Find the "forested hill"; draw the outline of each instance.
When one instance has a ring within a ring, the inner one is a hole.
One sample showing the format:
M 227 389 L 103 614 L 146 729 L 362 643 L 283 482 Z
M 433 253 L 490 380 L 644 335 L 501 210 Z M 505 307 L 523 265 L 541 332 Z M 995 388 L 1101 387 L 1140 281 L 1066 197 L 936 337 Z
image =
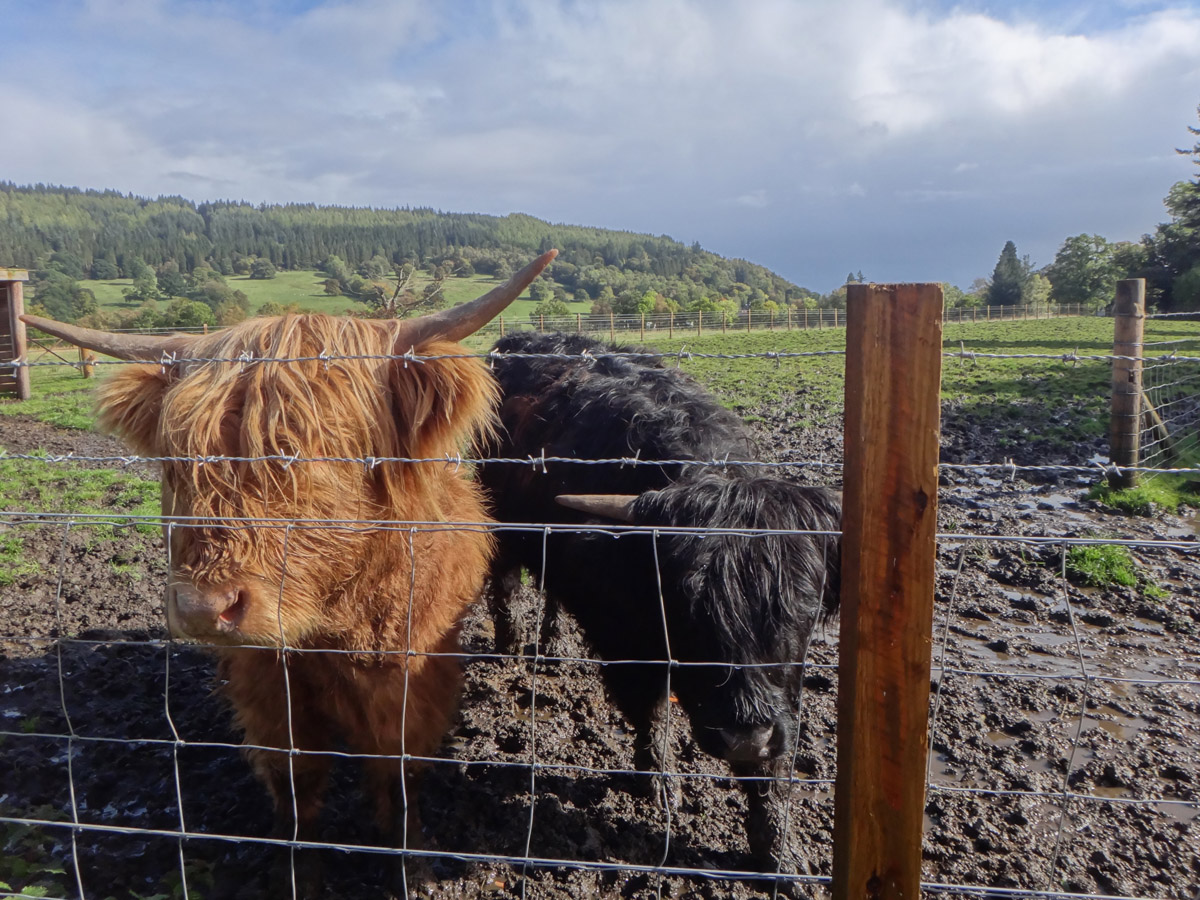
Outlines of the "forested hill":
M 0 265 L 38 269 L 54 258 L 77 264 L 82 277 L 113 278 L 143 263 L 156 268 L 173 260 L 185 275 L 206 264 L 221 272 L 231 272 L 238 260 L 263 259 L 282 269 L 316 269 L 335 256 L 353 268 L 379 257 L 394 263 L 412 262 L 419 266 L 454 259 L 456 266 L 500 274 L 550 246 L 561 250 L 551 277 L 576 297 L 596 299 L 611 292 L 654 290 L 685 304 L 720 295 L 746 303 L 770 301 L 783 304 L 817 296 L 762 267 L 742 260 L 731 260 L 667 237 L 548 223 L 520 213 L 501 217 L 466 213 L 445 213 L 429 209 L 372 209 L 301 204 L 261 205 L 225 201 L 197 203 L 177 196 L 148 199 L 120 193 L 40 185 L 24 187 L 0 181 Z

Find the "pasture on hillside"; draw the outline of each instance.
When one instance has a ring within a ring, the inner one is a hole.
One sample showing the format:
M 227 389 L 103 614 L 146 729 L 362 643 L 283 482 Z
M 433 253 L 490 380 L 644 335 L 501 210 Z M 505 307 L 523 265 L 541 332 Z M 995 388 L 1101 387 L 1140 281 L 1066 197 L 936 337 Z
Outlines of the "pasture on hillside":
M 247 294 L 252 315 L 265 303 L 274 302 L 286 307 L 294 303 L 303 311 L 342 315 L 349 311 L 365 312 L 369 307 L 352 297 L 328 295 L 323 288 L 327 275 L 318 271 L 285 270 L 268 279 L 253 279 L 248 276 L 228 276 L 224 279 L 230 288 Z M 127 313 L 137 309 L 142 304 L 125 299 L 123 291 L 133 285 L 132 279 L 116 279 L 104 281 L 88 280 L 79 283 L 93 292 L 102 311 Z M 467 278 L 453 277 L 443 280 L 443 293 L 449 306 L 474 299 L 502 282 L 489 276 L 473 275 Z M 527 320 L 530 312 L 537 304 L 528 298 L 528 292 L 512 303 L 506 314 L 506 319 Z M 431 280 L 427 273 L 417 272 L 414 276 L 412 286 L 419 294 Z M 158 300 L 159 309 L 165 309 L 170 299 Z M 571 304 L 585 310 L 591 304 Z
M 1107 444 L 1112 319 L 1084 317 L 945 326 L 944 343 L 944 359 L 934 660 L 923 874 L 927 896 L 1009 895 L 1161 898 L 1197 896 L 1200 885 L 1200 554 L 1195 508 L 1157 506 L 1148 518 L 1121 515 L 1096 492 Z M 53 897 L 263 897 L 273 852 L 254 840 L 270 828 L 269 802 L 241 757 L 227 709 L 215 694 L 212 658 L 202 648 L 167 640 L 162 603 L 167 571 L 157 516 L 157 467 L 92 429 L 90 383 L 68 366 L 35 366 L 32 401 L 0 405 L 0 772 L 0 892 Z M 682 805 L 669 816 L 642 794 L 631 776 L 634 743 L 575 627 L 563 618 L 541 660 L 494 655 L 492 626 L 481 606 L 465 622 L 466 686 L 458 722 L 426 776 L 421 813 L 437 859 L 428 897 L 770 897 L 763 881 L 707 878 L 703 872 L 746 872 L 745 805 L 725 766 L 697 751 L 679 711 L 672 709 L 673 760 L 684 781 Z M 754 429 L 762 457 L 801 482 L 841 482 L 844 329 L 657 336 L 649 345 L 709 387 Z M 819 897 L 831 868 L 838 636 L 835 622 L 814 643 L 807 664 L 792 806 L 791 837 L 816 883 L 799 889 Z M 351 764 L 337 766 L 321 839 L 350 848 L 324 854 L 328 896 L 388 897 L 388 877 Z M 1200 323 L 1151 319 L 1147 339 L 1200 338 Z M 540 599 L 527 585 L 521 599 L 531 612 Z M 493 338 L 477 336 L 466 343 L 482 353 Z M 272 284 L 229 279 L 239 290 Z

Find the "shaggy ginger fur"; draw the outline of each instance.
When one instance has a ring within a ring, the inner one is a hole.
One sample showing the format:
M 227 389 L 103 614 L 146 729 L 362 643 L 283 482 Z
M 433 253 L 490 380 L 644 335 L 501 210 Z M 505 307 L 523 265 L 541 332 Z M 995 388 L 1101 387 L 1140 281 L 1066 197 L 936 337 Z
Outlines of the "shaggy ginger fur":
M 311 527 L 314 522 L 234 524 L 229 519 L 487 522 L 477 487 L 446 463 L 401 463 L 197 461 L 210 456 L 391 457 L 426 458 L 453 455 L 491 429 L 497 389 L 482 362 L 470 358 L 414 362 L 313 359 L 323 353 L 372 357 L 393 352 L 395 323 L 309 315 L 254 320 L 196 341 L 188 353 L 196 358 L 306 358 L 303 362 L 189 362 L 128 365 L 101 388 L 100 422 L 142 454 L 189 459 L 164 463 L 164 513 L 201 519 L 170 527 L 171 581 L 205 596 L 231 590 L 246 603 L 235 631 L 203 639 L 237 645 L 260 644 L 265 648 L 228 647 L 218 650 L 225 689 L 247 744 L 316 752 L 346 747 L 356 753 L 431 755 L 448 729 L 459 694 L 461 672 L 455 659 L 415 654 L 457 652 L 460 619 L 481 588 L 493 541 L 484 530 L 415 531 L 355 525 Z M 248 750 L 252 766 L 275 800 L 277 833 L 312 837 L 331 758 L 321 755 L 293 756 L 266 750 Z M 369 760 L 366 768 L 381 827 L 390 830 L 396 821 L 400 760 Z M 422 355 L 463 354 L 458 344 L 439 342 L 418 347 Z M 280 653 L 281 647 L 349 652 Z M 420 841 L 410 814 L 408 843 Z M 292 821 L 292 781 L 299 820 Z

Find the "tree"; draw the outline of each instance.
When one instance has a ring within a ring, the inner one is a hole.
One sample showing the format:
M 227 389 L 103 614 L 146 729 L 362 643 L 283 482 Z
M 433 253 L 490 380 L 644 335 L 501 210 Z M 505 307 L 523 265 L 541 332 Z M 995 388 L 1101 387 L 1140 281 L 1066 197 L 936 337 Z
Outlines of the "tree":
M 180 272 L 178 264 L 173 260 L 168 260 L 159 267 L 156 274 L 157 286 L 161 294 L 165 297 L 184 296 L 188 287 L 187 281 Z
M 155 300 L 159 298 L 160 294 L 158 289 L 157 280 L 153 270 L 143 265 L 138 275 L 134 277 L 132 286 L 123 290 L 122 293 L 128 302 L 140 303 L 150 300 Z
M 553 299 L 549 299 L 540 303 L 531 310 L 530 315 L 530 319 L 536 323 L 540 321 L 542 317 L 549 319 L 556 317 L 565 317 L 570 315 L 570 310 L 565 302 Z
M 260 258 L 255 260 L 251 266 L 249 276 L 251 280 L 266 280 L 276 277 L 277 271 L 276 267 L 267 259 Z
M 1034 306 L 1043 306 L 1049 303 L 1052 290 L 1052 285 L 1048 278 L 1041 274 L 1032 274 L 1027 280 L 1023 289 L 1021 300 L 1023 305 Z
M 164 327 L 181 328 L 193 328 L 205 325 L 214 326 L 217 322 L 214 311 L 205 303 L 179 298 L 171 303 L 163 315 L 163 323 Z
M 107 258 L 98 258 L 93 261 L 91 273 L 93 279 L 98 280 L 112 280 L 120 277 L 120 272 L 115 262 Z
M 1103 236 L 1092 234 L 1081 234 L 1066 239 L 1058 251 L 1053 262 L 1045 268 L 1044 273 L 1051 283 L 1053 296 L 1059 303 L 1080 304 L 1094 308 L 1105 306 L 1112 301 L 1116 282 L 1122 274 L 1114 260 L 1114 248 Z
M 1010 240 L 1005 243 L 993 274 L 988 294 L 988 304 L 999 306 L 1014 306 L 1020 303 L 1023 289 L 1030 273 L 1028 263 L 1021 260 L 1017 255 L 1015 244 Z
M 529 287 L 529 299 L 539 304 L 553 299 L 553 292 L 552 287 L 543 280 L 538 279 L 534 281 Z

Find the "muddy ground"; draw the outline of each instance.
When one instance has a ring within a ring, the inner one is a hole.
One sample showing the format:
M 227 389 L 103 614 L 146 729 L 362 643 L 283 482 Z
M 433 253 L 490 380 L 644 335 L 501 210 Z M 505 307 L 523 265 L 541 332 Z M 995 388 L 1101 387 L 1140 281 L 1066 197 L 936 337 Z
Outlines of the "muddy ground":
M 1018 477 L 948 470 L 940 494 L 940 532 L 960 536 L 940 540 L 924 877 L 927 883 L 1137 897 L 1196 898 L 1200 893 L 1200 558 L 1193 515 L 1128 519 L 1085 499 L 1094 476 L 1040 472 Z M 40 570 L 0 589 L 0 817 L 82 824 L 26 828 L 1 820 L 0 883 L 43 886 L 55 897 L 182 897 L 181 870 L 191 898 L 267 896 L 272 850 L 252 841 L 270 828 L 269 803 L 239 754 L 227 711 L 214 693 L 213 661 L 202 649 L 166 642 L 161 606 L 165 569 L 158 538 L 126 528 L 108 534 L 92 525 L 28 524 L 0 529 L 0 538 L 18 534 Z M 676 769 L 685 774 L 682 805 L 670 822 L 631 779 L 632 737 L 604 695 L 595 662 L 546 662 L 535 675 L 528 660 L 471 659 L 460 719 L 428 773 L 420 802 L 429 842 L 440 851 L 486 858 L 438 861 L 427 892 L 436 897 L 641 897 L 769 897 L 761 882 L 629 871 L 618 864 L 655 865 L 664 857 L 669 868 L 741 871 L 751 867 L 743 830 L 744 800 L 722 765 L 695 750 L 680 712 L 673 715 Z M 796 766 L 791 838 L 816 875 L 830 874 L 832 841 L 837 623 L 814 643 L 804 697 L 805 731 Z M 1062 547 L 1017 544 L 997 537 L 1096 537 L 1179 542 L 1132 549 L 1144 580 L 1137 588 L 1076 586 L 1061 577 Z M 800 431 L 772 410 L 758 410 L 759 436 L 777 459 L 840 461 L 840 425 L 832 419 Z M 390 868 L 383 856 L 360 849 L 325 854 L 327 897 L 388 897 Z M 12 450 L 102 455 L 124 452 L 108 439 L 6 417 L 0 421 L 0 445 Z M 361 846 L 375 842 L 352 762 L 339 766 L 323 823 L 325 840 Z M 943 462 L 996 461 L 1012 453 L 989 455 L 990 428 L 960 409 L 944 410 Z M 1103 446 L 1033 446 L 1014 462 L 1083 464 Z M 476 613 L 465 626 L 466 650 L 484 655 L 492 650 L 491 623 Z M 587 655 L 569 621 L 561 621 L 548 653 L 574 658 Z M 526 868 L 502 860 L 529 856 L 586 863 Z M 800 478 L 835 481 L 836 470 L 801 469 Z M 929 895 L 966 896 L 950 887 Z

